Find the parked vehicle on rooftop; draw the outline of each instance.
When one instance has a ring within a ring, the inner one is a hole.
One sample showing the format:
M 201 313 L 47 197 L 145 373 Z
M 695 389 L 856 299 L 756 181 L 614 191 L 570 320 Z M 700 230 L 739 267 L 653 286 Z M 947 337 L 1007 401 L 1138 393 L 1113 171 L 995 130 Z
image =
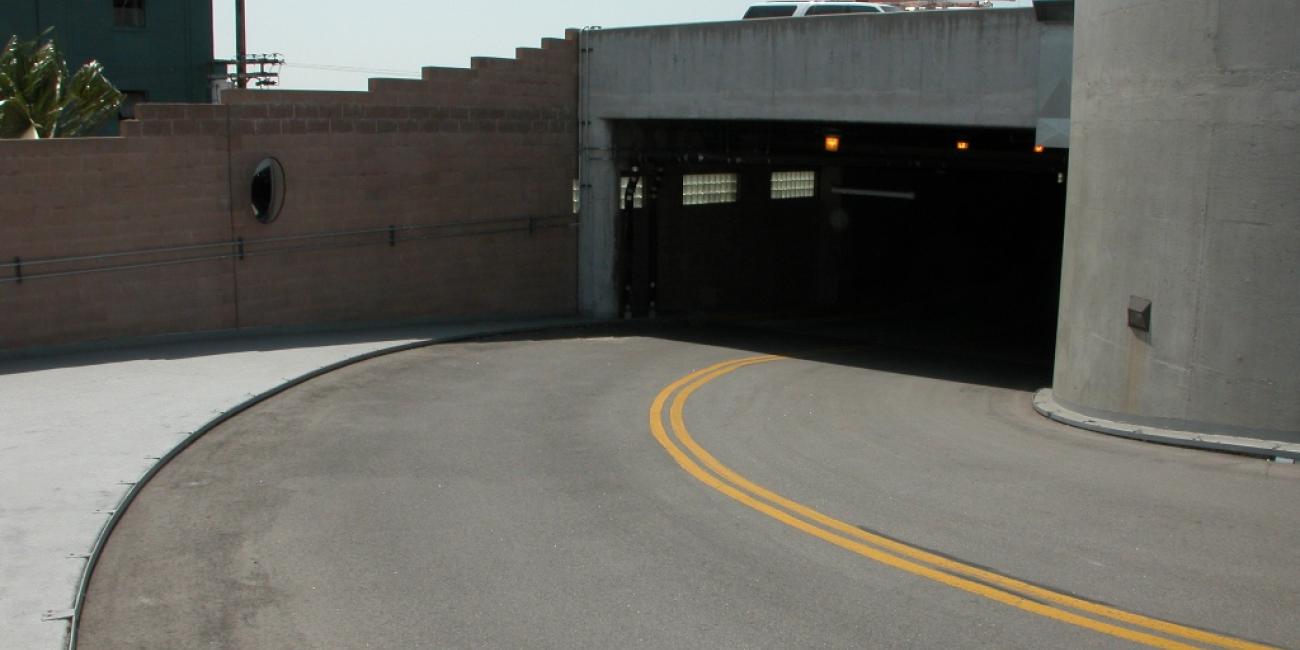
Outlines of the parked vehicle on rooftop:
M 886 13 L 901 12 L 900 8 L 888 4 L 864 2 L 838 2 L 818 0 L 776 0 L 769 2 L 752 5 L 742 18 L 747 19 L 794 17 L 866 13 Z

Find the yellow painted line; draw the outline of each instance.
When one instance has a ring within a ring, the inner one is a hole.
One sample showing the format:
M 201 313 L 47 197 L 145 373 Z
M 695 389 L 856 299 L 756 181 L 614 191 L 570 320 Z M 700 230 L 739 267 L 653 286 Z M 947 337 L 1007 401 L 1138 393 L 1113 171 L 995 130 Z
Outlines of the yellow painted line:
M 892 567 L 1043 616 L 1158 648 L 1190 648 L 1194 646 L 1099 621 L 1025 598 L 1029 596 L 1165 634 L 1225 648 L 1262 649 L 1271 647 L 1147 617 L 1029 584 L 1019 580 L 960 562 L 865 531 L 774 493 L 751 482 L 728 468 L 696 443 L 685 426 L 683 413 L 686 401 L 700 387 L 720 377 L 745 367 L 780 360 L 779 356 L 761 356 L 719 363 L 692 373 L 668 386 L 655 398 L 650 411 L 650 427 L 655 438 L 686 471 L 702 482 L 751 508 L 818 538 Z M 701 467 L 670 438 L 663 424 L 663 408 L 675 393 L 669 417 L 674 434 L 697 458 L 715 472 L 716 476 Z M 790 515 L 795 513 L 821 525 L 932 566 L 921 565 L 885 551 L 836 534 Z M 944 571 L 967 575 L 981 581 L 976 582 Z M 1019 592 L 1011 593 L 990 585 Z M 758 501 L 755 495 L 769 502 Z
M 1234 650 L 1257 650 L 1271 647 L 1148 617 L 1082 599 L 1027 583 L 1010 577 L 966 564 L 866 531 L 781 496 L 751 482 L 729 469 L 699 445 L 690 435 L 683 418 L 684 404 L 696 390 L 717 378 L 748 366 L 775 361 L 781 358 L 768 356 L 739 360 L 693 375 L 694 379 L 674 398 L 670 413 L 670 424 L 678 439 L 706 466 L 731 483 L 763 499 L 825 526 L 848 534 L 878 546 L 946 570 L 955 572 L 1036 598 L 1162 633 Z

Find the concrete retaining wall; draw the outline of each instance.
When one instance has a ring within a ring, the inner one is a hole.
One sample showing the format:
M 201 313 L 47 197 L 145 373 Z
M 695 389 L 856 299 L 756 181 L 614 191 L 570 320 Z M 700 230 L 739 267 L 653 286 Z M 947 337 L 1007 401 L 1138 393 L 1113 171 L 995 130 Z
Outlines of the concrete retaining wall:
M 423 80 L 373 80 L 369 92 L 228 91 L 222 105 L 142 105 L 138 121 L 124 123 L 123 138 L 0 142 L 0 263 L 22 258 L 25 282 L 0 282 L 0 350 L 201 330 L 411 319 L 570 314 L 576 310 L 576 232 L 571 226 L 571 181 L 576 175 L 576 40 L 549 40 L 539 49 L 520 49 L 517 59 L 475 59 L 470 69 L 425 69 Z M 270 225 L 256 222 L 249 206 L 249 185 L 255 165 L 270 155 L 284 164 L 288 189 L 282 215 Z M 399 230 L 400 244 L 389 247 L 387 233 L 347 237 L 315 236 L 341 232 L 521 218 L 550 218 L 530 234 L 527 219 L 485 227 L 452 227 Z M 141 252 L 240 240 L 248 241 L 245 259 L 213 259 L 155 267 L 146 265 L 175 259 L 229 256 L 231 246 L 156 253 Z M 121 264 L 146 268 L 40 279 L 41 274 Z M 120 253 L 117 257 L 41 265 L 43 259 Z M 0 266 L 0 280 L 13 279 L 16 269 Z M 431 239 L 416 237 L 459 233 L 467 236 Z
M 1035 128 L 1038 119 L 1039 27 L 1032 9 L 831 16 L 800 19 L 759 20 L 586 32 L 586 93 L 591 115 L 605 119 L 756 119 L 987 126 Z
M 1300 184 L 1300 2 L 1293 0 L 1088 0 L 1077 6 L 1071 174 L 1054 391 L 1058 400 L 1080 412 L 1125 421 L 1194 430 L 1300 440 Z M 1126 313 L 1132 295 L 1153 301 L 1150 333 L 1129 328 Z
M 988 127 L 1037 128 L 1040 120 L 1040 57 L 1043 29 L 1032 9 L 825 16 L 811 18 L 756 20 L 583 32 L 581 41 L 583 178 L 579 305 L 586 315 L 608 317 L 617 314 L 620 291 L 614 269 L 618 174 L 613 162 L 612 121 L 630 119 L 768 120 Z

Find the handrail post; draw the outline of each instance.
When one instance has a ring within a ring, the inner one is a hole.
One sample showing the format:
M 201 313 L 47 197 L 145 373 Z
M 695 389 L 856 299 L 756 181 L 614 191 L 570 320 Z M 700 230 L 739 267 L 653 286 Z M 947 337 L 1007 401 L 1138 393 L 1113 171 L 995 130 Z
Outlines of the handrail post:
M 15 276 L 17 284 L 22 284 L 23 280 L 22 263 L 21 258 L 16 256 L 14 259 Z

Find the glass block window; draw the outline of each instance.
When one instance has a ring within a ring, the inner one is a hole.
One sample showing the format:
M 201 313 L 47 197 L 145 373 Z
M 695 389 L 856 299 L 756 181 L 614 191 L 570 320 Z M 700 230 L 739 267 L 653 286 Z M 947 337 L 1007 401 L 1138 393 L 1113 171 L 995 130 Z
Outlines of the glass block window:
M 683 176 L 683 206 L 729 203 L 736 203 L 738 196 L 738 175 L 734 173 L 720 173 L 716 174 L 692 174 Z
M 640 209 L 644 207 L 644 191 L 645 179 L 638 177 L 633 199 L 633 209 Z M 632 177 L 621 177 L 620 181 L 619 200 L 619 204 L 622 205 L 625 197 L 628 185 Z
M 816 196 L 816 173 L 812 171 L 785 171 L 771 173 L 771 199 L 780 199 L 809 198 Z

